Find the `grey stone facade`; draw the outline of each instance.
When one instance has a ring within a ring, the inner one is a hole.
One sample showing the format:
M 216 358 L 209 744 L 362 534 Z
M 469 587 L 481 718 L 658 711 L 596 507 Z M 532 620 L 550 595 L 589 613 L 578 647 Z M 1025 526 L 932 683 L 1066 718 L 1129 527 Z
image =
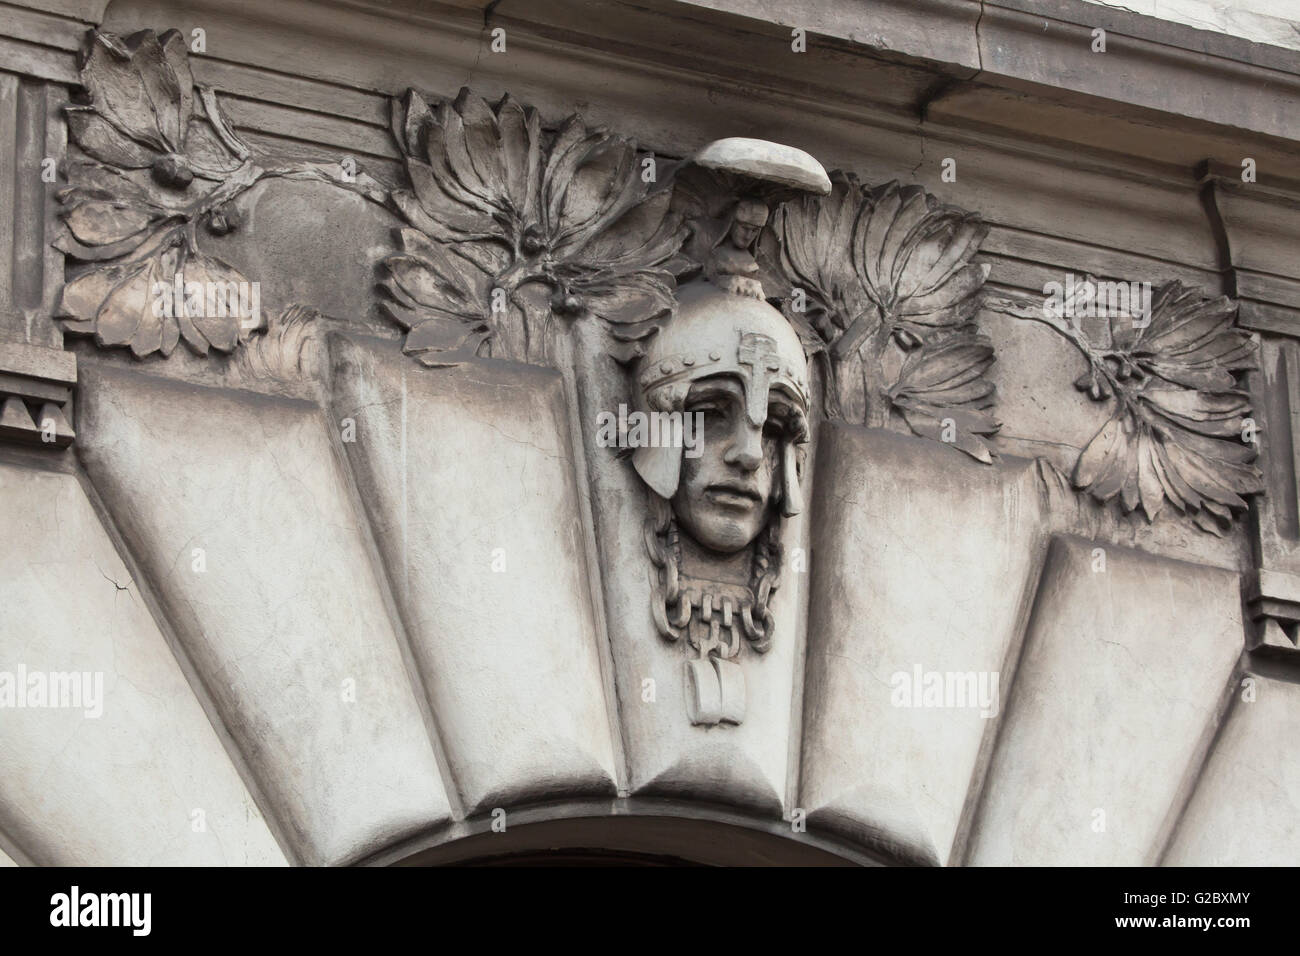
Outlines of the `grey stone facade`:
M 747 0 L 497 3 L 16 0 L 0 21 L 0 789 L 0 860 L 22 864 L 334 865 L 442 862 L 584 847 L 717 863 L 1250 865 L 1294 862 L 1300 854 L 1300 650 L 1300 426 L 1300 53 L 1269 39 L 1285 18 L 1264 8 L 1220 32 L 1081 0 L 947 0 L 769 5 Z

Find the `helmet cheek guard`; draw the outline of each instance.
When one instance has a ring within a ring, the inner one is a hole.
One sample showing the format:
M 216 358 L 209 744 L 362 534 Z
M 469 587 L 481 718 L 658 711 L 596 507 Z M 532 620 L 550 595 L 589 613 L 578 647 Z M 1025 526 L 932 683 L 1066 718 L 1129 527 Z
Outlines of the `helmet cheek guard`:
M 788 438 L 783 441 L 782 460 L 782 489 L 781 512 L 784 517 L 792 517 L 800 513 L 805 507 L 798 473 L 797 448 L 795 441 Z
M 657 494 L 665 499 L 672 499 L 676 493 L 680 480 L 682 449 L 663 446 L 643 446 L 636 449 L 633 455 L 633 465 L 641 479 Z
M 632 459 L 634 468 L 643 481 L 657 494 L 667 500 L 675 496 L 680 480 L 681 465 L 684 448 L 670 443 L 662 443 L 654 446 L 643 445 L 635 449 Z M 644 395 L 643 406 L 653 411 L 683 413 L 684 406 L 690 383 L 685 381 L 667 384 L 654 389 Z

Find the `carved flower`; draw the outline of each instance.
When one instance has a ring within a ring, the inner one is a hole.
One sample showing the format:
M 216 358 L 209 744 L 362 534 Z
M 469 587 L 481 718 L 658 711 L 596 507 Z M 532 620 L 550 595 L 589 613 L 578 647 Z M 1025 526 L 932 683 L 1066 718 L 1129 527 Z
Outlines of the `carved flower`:
M 181 340 L 200 355 L 213 348 L 229 353 L 260 321 L 260 316 L 240 312 L 252 304 L 251 287 L 237 270 L 196 248 L 194 226 L 199 220 L 229 231 L 235 214 L 228 200 L 253 183 L 261 171 L 244 162 L 248 149 L 235 138 L 208 90 L 202 94 L 206 124 L 196 122 L 197 138 L 190 135 L 196 93 L 183 40 L 175 30 L 160 36 L 146 30 L 125 39 L 92 29 L 81 65 L 81 78 L 90 104 L 67 109 L 72 140 L 89 157 L 69 164 L 69 186 L 58 192 L 65 229 L 53 245 L 79 261 L 95 264 L 65 284 L 58 313 L 69 332 L 94 335 L 100 346 L 127 346 L 140 358 L 158 351 L 167 357 Z M 188 189 L 197 173 L 217 184 L 202 195 Z
M 941 203 L 919 187 L 891 183 L 874 188 L 863 187 L 853 175 L 832 173 L 832 193 L 823 197 L 806 196 L 786 204 L 775 217 L 773 234 L 779 242 L 779 265 L 787 281 L 786 311 L 793 321 L 805 320 L 825 343 L 829 374 L 828 411 L 834 417 L 883 426 L 891 409 L 898 412 L 916 434 L 951 443 L 982 462 L 992 458 L 984 439 L 1000 427 L 987 410 L 994 402 L 994 387 L 983 376 L 994 359 L 990 340 L 975 334 L 973 323 L 988 268 L 970 262 L 988 229 L 978 216 Z M 890 343 L 907 356 L 900 362 Z
M 92 31 L 81 65 L 82 82 L 90 98 L 90 106 L 69 108 L 67 113 L 71 138 L 88 154 L 119 169 L 150 168 L 155 181 L 170 188 L 185 189 L 194 178 L 185 150 L 189 124 L 193 112 L 194 86 L 184 39 L 175 29 L 158 36 L 148 29 L 123 39 L 111 33 Z
M 669 213 L 669 192 L 652 191 L 641 175 L 641 163 L 633 142 L 587 126 L 574 115 L 551 138 L 543 133 L 537 111 L 523 108 L 507 96 L 494 109 L 464 89 L 455 100 L 430 109 L 413 90 L 394 110 L 394 132 L 405 153 L 412 189 L 393 192 L 393 202 L 417 232 L 455 249 L 445 255 L 426 244 L 418 250 L 406 235 L 397 267 L 406 280 L 394 297 L 405 312 L 395 317 L 412 330 L 423 324 L 413 312 L 428 308 L 430 319 L 455 314 L 462 325 L 485 324 L 483 341 L 498 340 L 497 355 L 528 361 L 541 358 L 536 348 L 551 313 L 571 318 L 589 312 L 615 324 L 645 320 L 673 308 L 674 277 L 660 266 L 675 254 L 684 236 L 677 218 Z M 489 294 L 498 289 L 508 296 L 509 308 L 494 307 L 486 301 L 468 307 L 460 295 L 479 289 Z M 531 298 L 515 292 L 531 282 L 550 287 L 549 308 L 541 309 Z M 448 297 L 438 307 L 410 294 L 416 286 L 426 291 L 442 289 Z M 462 271 L 469 264 L 491 278 L 485 283 L 467 278 Z M 451 354 L 463 355 L 468 342 L 448 345 Z M 522 331 L 508 328 L 516 319 L 524 322 Z M 422 268 L 429 274 L 422 279 L 412 274 Z
M 210 347 L 229 353 L 252 329 L 261 327 L 260 316 L 240 316 L 240 289 L 249 289 L 245 276 L 218 258 L 188 250 L 184 243 L 172 244 L 152 244 L 143 255 L 88 271 L 64 285 L 58 314 L 69 332 L 93 334 L 101 347 L 128 346 L 138 358 L 157 352 L 168 357 L 181 339 L 197 354 L 206 354 Z M 183 293 L 176 295 L 178 274 Z
M 1115 412 L 1083 450 L 1073 472 L 1074 484 L 1102 503 L 1117 498 L 1126 513 L 1141 507 L 1148 520 L 1154 519 L 1166 499 L 1204 529 L 1222 535 L 1235 513 L 1248 507 L 1242 496 L 1262 491 L 1262 475 L 1253 464 L 1257 449 L 1246 439 L 1250 406 L 1247 393 L 1237 387 L 1237 373 L 1255 367 L 1255 343 L 1234 324 L 1236 305 L 1226 298 L 1208 299 L 1174 281 L 1155 290 L 1147 326 L 1135 328 L 1132 318 L 1112 319 L 1110 348 L 1094 344 L 1074 325 L 1063 328 L 1088 358 L 1089 370 L 1076 384 L 1098 400 L 1115 399 Z

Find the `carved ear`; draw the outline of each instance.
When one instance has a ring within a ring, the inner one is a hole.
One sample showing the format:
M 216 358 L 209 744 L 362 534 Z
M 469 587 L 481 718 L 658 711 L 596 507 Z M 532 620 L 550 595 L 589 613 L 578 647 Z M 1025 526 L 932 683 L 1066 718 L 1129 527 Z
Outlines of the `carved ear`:
M 787 440 L 784 444 L 782 468 L 782 514 L 786 517 L 791 517 L 800 513 L 804 507 L 804 502 L 799 480 L 796 457 L 796 447 L 794 442 Z
M 669 445 L 656 447 L 646 446 L 638 447 L 633 454 L 633 465 L 642 480 L 656 493 L 668 501 L 675 495 L 680 479 L 682 448 Z

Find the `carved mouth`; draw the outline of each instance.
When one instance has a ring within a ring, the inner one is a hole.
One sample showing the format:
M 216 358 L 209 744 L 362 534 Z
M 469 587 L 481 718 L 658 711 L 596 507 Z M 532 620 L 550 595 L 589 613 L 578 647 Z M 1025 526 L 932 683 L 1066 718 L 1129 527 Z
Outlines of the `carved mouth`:
M 738 509 L 747 510 L 762 501 L 762 497 L 756 490 L 739 484 L 722 483 L 708 485 L 705 490 L 705 496 L 711 501 L 717 504 Z

